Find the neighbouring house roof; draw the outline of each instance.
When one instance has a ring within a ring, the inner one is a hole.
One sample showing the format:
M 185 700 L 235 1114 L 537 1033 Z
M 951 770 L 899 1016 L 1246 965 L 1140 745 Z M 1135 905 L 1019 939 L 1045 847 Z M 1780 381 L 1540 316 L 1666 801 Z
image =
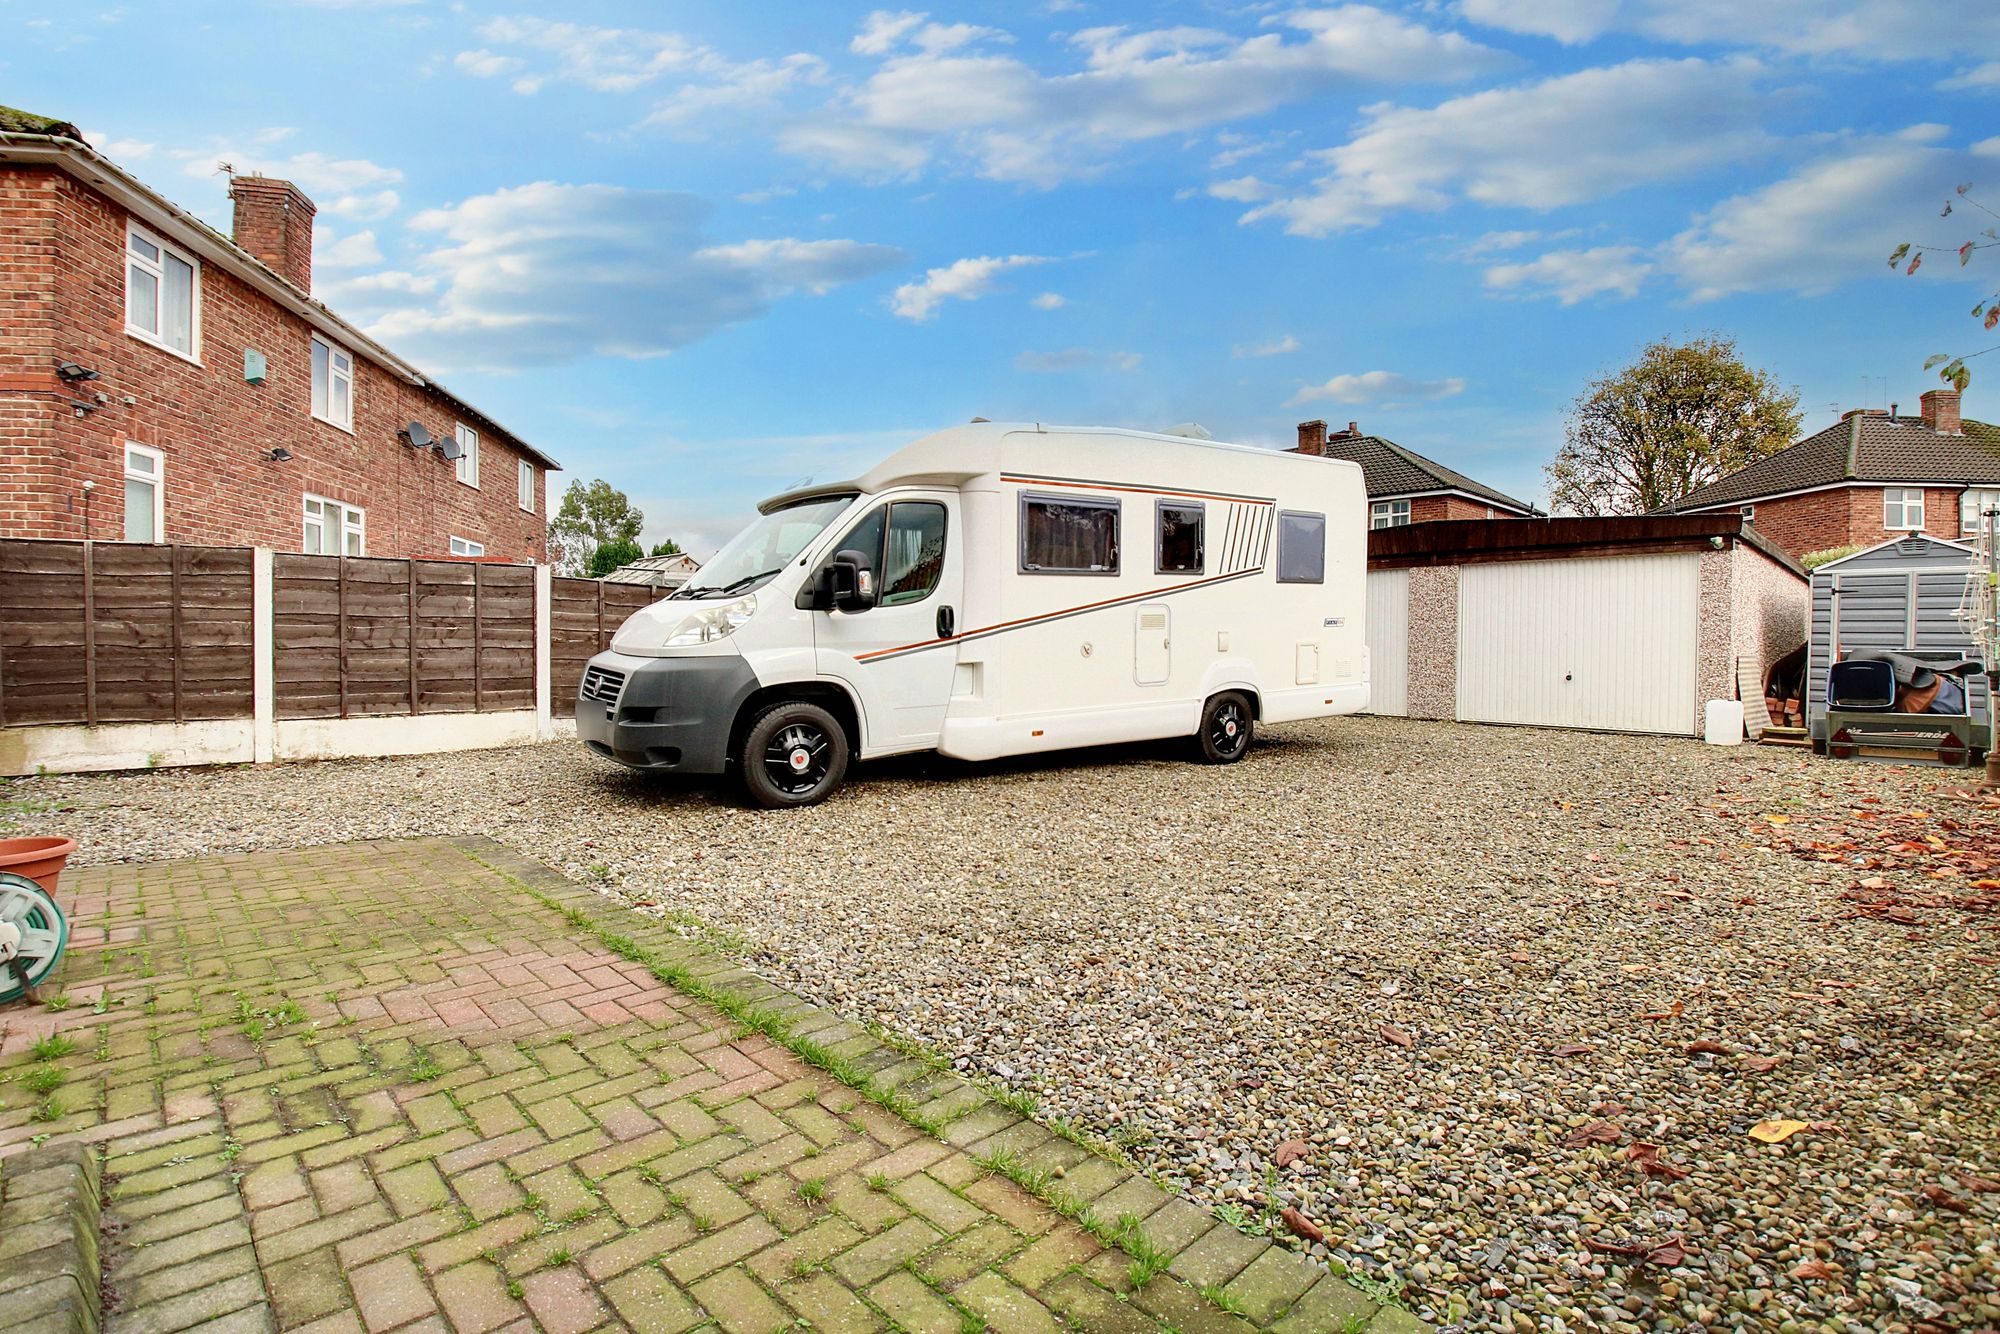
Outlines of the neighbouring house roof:
M 1741 541 L 1803 580 L 1808 573 L 1800 563 L 1737 513 L 1710 514 L 1447 520 L 1372 530 L 1367 534 L 1369 567 L 1384 568 L 1659 551 L 1699 551 Z
M 1746 503 L 1773 496 L 1843 484 L 1935 483 L 1952 485 L 2000 483 L 2000 426 L 1970 419 L 1962 420 L 1962 435 L 1940 434 L 1918 417 L 1856 414 L 1688 495 L 1670 509 L 1675 512 Z
M 1341 435 L 1328 438 L 1323 456 L 1351 460 L 1362 467 L 1370 500 L 1455 490 L 1526 516 L 1536 513 L 1534 507 L 1474 480 L 1457 471 L 1376 435 Z
M 561 470 L 559 463 L 329 309 L 324 303 L 307 295 L 231 239 L 138 180 L 87 143 L 74 125 L 60 120 L 0 106 L 0 163 L 11 161 L 42 162 L 59 167 L 92 188 L 108 196 L 146 224 L 194 250 L 204 262 L 218 264 L 262 294 L 356 353 L 397 375 L 411 385 L 442 398 L 472 422 L 509 436 L 524 453 L 549 470 Z
M 602 583 L 640 584 L 661 587 L 677 587 L 700 568 L 700 563 L 684 552 L 669 555 L 645 557 L 622 566 L 602 577 Z

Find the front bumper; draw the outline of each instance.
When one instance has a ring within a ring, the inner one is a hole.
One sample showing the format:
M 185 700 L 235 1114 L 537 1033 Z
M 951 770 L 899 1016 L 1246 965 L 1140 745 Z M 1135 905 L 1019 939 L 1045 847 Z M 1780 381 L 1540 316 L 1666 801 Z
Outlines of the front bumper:
M 575 705 L 578 737 L 590 751 L 638 770 L 709 775 L 726 772 L 731 727 L 745 701 L 759 686 L 754 672 L 740 654 L 653 658 L 604 652 L 589 660 Z

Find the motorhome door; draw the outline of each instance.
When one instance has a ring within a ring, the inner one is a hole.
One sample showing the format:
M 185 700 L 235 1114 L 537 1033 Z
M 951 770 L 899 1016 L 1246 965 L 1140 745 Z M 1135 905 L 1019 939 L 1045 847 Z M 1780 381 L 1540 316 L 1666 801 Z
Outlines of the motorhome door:
M 867 510 L 833 546 L 832 552 L 856 551 L 865 557 L 874 577 L 876 605 L 859 612 L 825 611 L 813 614 L 818 672 L 852 682 L 863 703 L 870 749 L 913 749 L 936 743 L 944 721 L 956 662 L 963 579 L 963 541 L 955 492 L 899 492 Z

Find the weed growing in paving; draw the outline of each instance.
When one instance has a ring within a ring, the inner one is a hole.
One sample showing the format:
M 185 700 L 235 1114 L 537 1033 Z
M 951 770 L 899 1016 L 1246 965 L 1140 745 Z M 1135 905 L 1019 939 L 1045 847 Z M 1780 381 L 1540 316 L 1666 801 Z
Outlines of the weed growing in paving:
M 1116 1224 L 1109 1229 L 1108 1241 L 1133 1258 L 1127 1275 L 1135 1288 L 1142 1288 L 1160 1273 L 1166 1270 L 1173 1257 L 1156 1244 L 1146 1231 L 1137 1215 L 1129 1211 L 1119 1215 Z
M 42 1002 L 43 1008 L 51 1012 L 59 1012 L 69 1009 L 75 1002 L 64 993 L 46 998 Z
M 524 1295 L 523 1285 L 516 1279 L 509 1279 L 505 1287 L 506 1294 L 511 1300 L 520 1301 Z
M 890 1180 L 884 1173 L 874 1172 L 866 1175 L 863 1180 L 869 1189 L 880 1192 L 889 1190 Z
M 445 1072 L 428 1049 L 414 1048 L 409 1069 L 409 1077 L 414 1082 L 422 1083 L 435 1079 Z
M 1352 1286 L 1367 1296 L 1381 1304 L 1407 1310 L 1400 1286 L 1390 1281 L 1363 1274 L 1350 1269 L 1343 1277 Z
M 36 1094 L 50 1094 L 66 1081 L 66 1074 L 60 1067 L 47 1063 L 34 1066 L 23 1078 L 22 1082 L 29 1091 Z
M 51 1095 L 38 1105 L 33 1115 L 33 1119 L 39 1122 L 51 1122 L 61 1119 L 68 1110 L 58 1097 Z
M 1213 1283 L 1199 1287 L 1199 1293 L 1202 1298 L 1218 1308 L 1230 1314 L 1242 1315 L 1246 1313 L 1246 1308 L 1240 1300 L 1218 1283 Z
M 51 1061 L 67 1055 L 74 1050 L 74 1039 L 65 1034 L 51 1034 L 40 1039 L 31 1045 L 30 1054 L 37 1061 Z
M 809 1203 L 816 1203 L 823 1199 L 826 1189 L 826 1183 L 824 1178 L 810 1178 L 798 1182 L 797 1191 L 799 1197 Z
M 566 1248 L 558 1248 L 548 1254 L 548 1264 L 558 1267 L 568 1264 L 571 1258 L 571 1252 Z

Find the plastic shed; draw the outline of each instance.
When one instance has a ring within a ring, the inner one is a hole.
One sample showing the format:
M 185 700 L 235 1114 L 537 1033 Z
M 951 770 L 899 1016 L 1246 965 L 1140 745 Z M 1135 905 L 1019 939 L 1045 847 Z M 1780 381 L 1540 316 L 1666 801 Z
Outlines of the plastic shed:
M 1824 745 L 1828 736 L 1826 688 L 1829 664 L 1859 650 L 1890 650 L 1943 660 L 1961 658 L 1983 659 L 1983 650 L 1960 616 L 1976 554 L 1971 546 L 1917 532 L 1824 564 L 1812 573 L 1806 712 L 1808 729 L 1816 748 Z M 1990 736 L 1991 706 L 1987 677 L 1971 674 L 1966 681 L 1967 708 L 1983 751 Z

